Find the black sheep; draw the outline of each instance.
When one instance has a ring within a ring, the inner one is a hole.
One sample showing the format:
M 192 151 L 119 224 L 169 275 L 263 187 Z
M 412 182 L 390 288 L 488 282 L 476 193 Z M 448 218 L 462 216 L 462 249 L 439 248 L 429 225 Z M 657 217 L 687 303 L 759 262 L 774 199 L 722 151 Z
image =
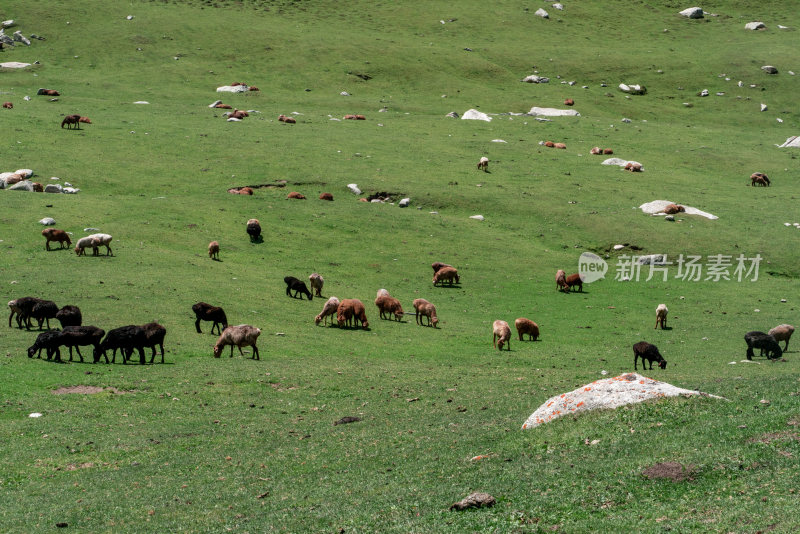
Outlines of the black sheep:
M 146 342 L 144 346 L 146 348 L 151 348 L 152 352 L 150 363 L 153 363 L 156 355 L 156 346 L 160 347 L 161 355 L 161 363 L 164 364 L 164 352 L 163 343 L 166 333 L 166 329 L 161 325 L 155 322 L 151 322 L 140 327 L 145 331 Z M 130 352 L 125 355 L 130 357 Z
M 80 326 L 82 323 L 82 315 L 80 310 L 77 306 L 67 305 L 64 306 L 56 313 L 55 318 L 59 320 L 62 328 L 69 326 Z
M 50 328 L 49 321 L 50 317 L 55 319 L 59 309 L 57 305 L 54 302 L 46 300 L 40 300 L 34 305 L 30 314 L 27 319 L 26 328 L 30 329 L 30 319 L 33 318 L 37 320 L 39 330 L 41 330 L 44 322 L 46 321 L 48 331 Z
M 652 370 L 653 362 L 655 361 L 661 369 L 666 369 L 667 361 L 663 359 L 656 346 L 643 341 L 633 344 L 634 361 L 635 370 L 637 370 L 637 362 L 640 357 L 642 359 L 643 369 L 646 369 L 645 359 L 650 362 L 650 370 Z
M 757 348 L 767 353 L 767 358 L 772 359 L 776 359 L 782 357 L 782 351 L 778 343 L 773 336 L 763 332 L 757 331 L 752 331 L 747 333 L 744 337 L 748 347 L 747 349 L 746 356 L 748 360 L 752 360 L 754 354 L 752 349 Z
M 29 330 L 30 326 L 30 316 L 35 306 L 43 300 L 35 297 L 21 297 L 23 298 L 13 300 L 9 302 L 11 313 L 9 317 L 9 327 L 11 327 L 11 320 L 15 313 L 17 314 L 16 321 L 19 329 L 23 328 L 23 323 Z
M 218 330 L 217 335 L 221 335 L 221 331 L 228 327 L 228 322 L 224 310 L 220 307 L 213 306 L 204 302 L 198 302 L 191 307 L 196 316 L 195 326 L 198 333 L 202 333 L 200 327 L 200 320 L 213 322 L 211 332 L 213 335 L 215 326 Z M 220 329 L 220 324 L 223 327 Z
M 83 358 L 78 346 L 85 346 L 90 345 L 94 346 L 96 351 L 105 333 L 104 330 L 95 326 L 67 326 L 60 331 L 57 340 L 58 347 L 65 346 L 69 348 L 70 358 L 72 362 L 72 349 L 74 346 L 82 363 Z M 56 360 L 60 361 L 60 352 L 57 348 Z M 97 358 L 94 360 L 96 364 Z
M 294 297 L 292 298 L 297 298 L 300 293 L 305 294 L 308 298 L 308 300 L 312 300 L 314 298 L 304 282 L 294 277 L 288 276 L 284 278 L 284 282 L 287 284 L 286 295 Z M 294 295 L 291 295 L 291 291 L 295 291 Z M 302 294 L 298 297 L 302 300 Z
M 41 353 L 42 349 L 46 349 L 47 359 L 50 360 L 54 353 L 58 355 L 58 339 L 60 332 L 58 331 L 46 331 L 41 333 L 37 336 L 36 340 L 32 346 L 28 348 L 27 352 L 30 359 L 36 354 L 37 358 L 41 358 Z M 59 356 L 56 360 L 60 360 Z
M 111 363 L 115 363 L 116 351 L 120 349 L 123 365 L 127 361 L 126 354 L 130 354 L 134 349 L 138 350 L 140 358 L 140 364 L 145 364 L 145 358 L 143 349 L 147 342 L 145 331 L 141 326 L 129 325 L 114 329 L 108 332 L 105 338 L 95 349 L 94 354 L 94 358 L 95 364 L 103 356 L 108 361 L 106 354 L 106 350 L 112 350 L 112 358 Z
M 246 229 L 247 233 L 250 237 L 251 242 L 260 242 L 262 229 L 260 224 L 257 219 L 250 219 L 247 223 Z

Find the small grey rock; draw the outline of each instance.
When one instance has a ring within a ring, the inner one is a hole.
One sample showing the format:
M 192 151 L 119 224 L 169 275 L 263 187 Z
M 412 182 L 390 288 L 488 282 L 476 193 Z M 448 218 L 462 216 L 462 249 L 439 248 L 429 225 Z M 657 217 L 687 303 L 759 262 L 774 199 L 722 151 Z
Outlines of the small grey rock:
M 475 492 L 450 506 L 450 510 L 460 511 L 471 508 L 480 508 L 493 506 L 496 502 L 495 498 L 487 493 L 479 492 Z

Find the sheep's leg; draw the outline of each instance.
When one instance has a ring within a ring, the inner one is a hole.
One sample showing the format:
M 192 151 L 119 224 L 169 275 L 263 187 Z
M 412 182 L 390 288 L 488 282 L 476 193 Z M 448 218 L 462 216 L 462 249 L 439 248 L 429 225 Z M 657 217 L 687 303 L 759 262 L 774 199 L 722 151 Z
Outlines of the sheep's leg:
M 253 349 L 254 359 L 259 360 L 260 360 L 260 357 L 258 349 L 256 345 L 254 343 L 252 346 Z
M 75 348 L 79 357 L 81 362 L 83 362 L 84 361 L 78 345 L 76 345 Z M 72 348 L 71 346 L 70 349 Z
M 493 333 L 493 348 L 497 347 L 496 346 L 496 340 L 497 336 L 496 333 Z
M 634 364 L 635 370 L 638 370 L 637 366 L 638 356 L 639 355 L 635 354 L 634 359 Z
M 109 255 L 113 256 L 113 252 L 108 244 L 106 244 L 107 251 L 107 255 Z
M 144 350 L 142 346 L 138 346 L 140 347 L 137 347 L 139 353 L 140 359 L 140 365 L 145 365 L 146 361 L 146 356 L 145 358 Z M 132 350 L 131 353 L 132 355 Z
M 230 348 L 230 356 L 228 357 L 232 358 L 233 356 L 233 345 L 231 345 Z M 241 352 L 241 347 L 240 350 Z
M 198 316 L 195 323 L 197 333 L 202 333 L 200 326 L 200 320 L 201 320 Z M 212 329 L 213 331 L 213 328 Z

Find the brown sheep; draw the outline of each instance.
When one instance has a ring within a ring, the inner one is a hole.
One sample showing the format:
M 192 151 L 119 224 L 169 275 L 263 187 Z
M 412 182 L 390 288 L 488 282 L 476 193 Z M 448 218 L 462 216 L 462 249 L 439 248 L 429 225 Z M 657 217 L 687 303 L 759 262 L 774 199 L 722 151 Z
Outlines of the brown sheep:
M 443 267 L 434 274 L 433 281 L 434 286 L 438 283 L 444 284 L 445 281 L 449 282 L 449 286 L 453 286 L 454 281 L 456 284 L 460 283 L 460 279 L 456 268 L 449 267 Z
M 565 271 L 558 269 L 555 277 L 557 286 L 557 290 L 562 290 L 565 292 L 569 292 L 569 286 L 566 281 L 566 275 Z
M 772 329 L 767 333 L 772 336 L 777 342 L 781 341 L 785 341 L 785 346 L 783 350 L 785 353 L 788 349 L 788 344 L 791 337 L 794 331 L 794 326 L 787 324 L 782 324 Z
M 208 246 L 208 253 L 210 258 L 214 260 L 219 260 L 219 243 L 216 241 L 211 241 Z
M 261 233 L 262 231 L 260 223 L 256 218 L 247 221 L 246 230 L 247 233 L 250 237 L 251 242 L 259 242 L 261 239 Z
M 66 124 L 67 125 L 67 129 L 71 129 L 74 124 L 77 129 L 81 129 L 79 123 L 81 116 L 77 114 L 71 114 L 73 115 L 68 115 L 63 118 L 61 125 L 62 130 Z
M 10 102 L 4 102 L 2 105 L 3 108 L 7 109 L 11 109 L 13 108 L 13 104 Z
M 681 212 L 685 212 L 685 207 L 684 207 L 680 205 L 673 204 L 669 204 L 663 209 L 664 213 L 669 214 L 676 214 Z
M 48 89 L 40 89 L 37 93 L 37 95 L 54 96 L 60 96 L 60 92 L 56 90 Z
M 574 104 L 574 100 L 572 99 L 565 99 L 564 104 L 565 105 L 569 106 L 573 106 Z
M 445 263 L 439 262 L 435 262 L 431 264 L 431 266 L 435 274 L 437 272 L 444 267 L 453 267 L 450 265 Z
M 336 297 L 332 296 L 326 302 L 321 312 L 315 318 L 315 324 L 318 325 L 324 318 L 324 324 L 327 324 L 327 317 L 337 314 L 338 309 L 340 304 L 340 300 Z M 331 318 L 331 323 L 333 323 L 333 318 Z
M 233 346 L 237 346 L 243 357 L 242 346 L 252 346 L 253 350 L 253 359 L 260 360 L 259 353 L 256 343 L 261 331 L 260 329 L 249 325 L 239 325 L 237 326 L 229 326 L 223 330 L 213 348 L 213 353 L 215 358 L 219 358 L 225 346 L 230 345 L 231 347 L 230 357 L 233 357 Z
M 625 166 L 624 165 L 624 170 L 632 172 L 642 172 L 642 166 L 640 163 L 634 162 L 627 162 Z
M 605 148 L 607 149 L 603 149 L 603 154 L 606 155 L 611 155 L 614 153 L 613 149 L 609 148 Z
M 245 186 L 246 187 L 236 188 L 232 188 L 227 191 L 230 193 L 234 194 L 247 195 L 251 195 L 251 197 L 254 193 L 253 189 Z
M 510 343 L 511 331 L 507 322 L 500 320 L 493 321 L 493 347 L 497 346 L 498 350 L 502 350 L 504 344 L 508 344 L 507 350 L 510 351 Z
M 92 124 L 91 120 L 88 117 L 82 116 L 78 119 L 79 124 L 80 123 Z
M 572 274 L 566 277 L 566 284 L 571 288 L 574 286 L 578 286 L 580 292 L 582 292 L 582 285 L 583 283 L 580 274 L 576 273 L 577 274 Z
M 565 149 L 567 148 L 565 143 L 554 143 L 554 148 L 561 149 Z
M 428 326 L 437 327 L 439 321 L 437 315 L 435 306 L 425 299 L 419 298 L 413 301 L 413 306 L 416 312 L 416 323 L 422 326 L 424 326 L 422 322 L 422 317 L 428 317 Z
M 404 314 L 400 301 L 390 296 L 383 295 L 376 298 L 375 303 L 379 310 L 380 319 L 390 319 L 393 314 L 396 320 L 399 322 Z
M 58 229 L 52 228 L 47 228 L 42 231 L 42 235 L 46 238 L 46 250 L 51 250 L 48 244 L 52 241 L 56 241 L 60 244 L 60 249 L 71 246 L 72 243 L 69 235 L 66 231 Z
M 485 157 L 481 157 L 477 165 L 478 170 L 483 170 L 484 172 L 488 172 L 488 168 L 489 160 L 488 158 L 484 156 Z
M 214 107 L 218 109 L 233 109 L 232 106 L 220 102 L 220 103 L 215 105 Z
M 751 175 L 751 186 L 759 185 L 763 187 L 764 186 L 770 186 L 770 181 L 768 177 L 764 173 L 756 172 Z
M 282 114 L 278 116 L 278 121 L 287 123 L 288 124 L 294 124 L 296 123 L 296 119 L 292 117 L 286 116 Z
M 254 86 L 249 86 L 248 89 L 248 91 L 257 92 L 261 90 L 258 87 Z
M 533 341 L 537 340 L 539 336 L 539 329 L 538 325 L 534 322 L 526 318 L 517 318 L 515 321 L 515 327 L 518 333 L 519 339 L 521 341 L 523 341 L 523 337 L 525 334 L 529 335 L 529 339 Z
M 325 193 L 321 193 L 319 197 L 320 200 L 333 201 L 333 196 L 331 193 L 323 192 Z
M 246 117 L 249 117 L 249 113 L 245 111 L 236 109 L 234 109 L 234 111 L 228 114 L 228 118 L 232 118 L 241 120 L 242 119 Z
M 31 183 L 34 192 L 43 192 L 44 190 L 43 185 L 40 183 L 36 182 L 32 182 L 32 185 Z
M 590 154 L 595 155 L 601 155 L 603 152 L 603 150 L 598 147 L 594 147 L 590 150 Z
M 287 199 L 306 199 L 306 197 L 300 193 L 298 192 L 291 192 L 287 195 Z
M 359 299 L 343 299 L 340 304 L 337 311 L 337 321 L 340 327 L 346 326 L 351 326 L 354 320 L 356 323 L 361 322 L 362 328 L 367 329 L 369 326 L 366 316 L 363 304 Z
M 551 141 L 546 141 L 544 144 L 545 148 L 546 147 L 552 148 L 555 147 L 555 143 L 554 143 Z
M 356 115 L 352 114 L 348 114 L 344 116 L 343 119 L 348 120 L 356 120 Z

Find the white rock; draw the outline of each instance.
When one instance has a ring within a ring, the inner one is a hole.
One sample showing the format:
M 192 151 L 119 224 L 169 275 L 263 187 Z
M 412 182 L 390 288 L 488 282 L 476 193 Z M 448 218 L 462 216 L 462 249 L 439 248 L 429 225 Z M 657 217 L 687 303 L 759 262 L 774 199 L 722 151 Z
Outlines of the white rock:
M 149 102 L 147 101 L 137 101 L 133 102 L 133 104 L 149 104 Z
M 564 6 L 560 3 L 555 3 L 551 6 L 554 8 L 558 10 L 563 10 L 564 8 Z
M 784 122 L 783 119 L 779 118 L 776 118 L 776 121 L 780 123 L 783 123 Z
M 570 109 L 543 108 L 534 106 L 527 114 L 533 116 L 542 116 L 546 117 L 559 116 L 580 116 L 580 113 L 576 110 Z
M 501 139 L 494 139 L 490 142 L 497 143 L 508 143 L 505 140 Z
M 44 192 L 47 193 L 63 193 L 63 187 L 59 184 L 49 184 L 44 187 Z
M 23 180 L 15 184 L 6 187 L 7 190 L 12 191 L 20 191 L 33 192 L 34 190 L 32 181 L 27 180 Z
M 649 255 L 643 255 L 636 258 L 637 263 L 641 265 L 661 265 L 665 264 L 665 256 L 661 254 L 651 254 Z
M 23 178 L 28 178 L 32 177 L 34 173 L 33 170 L 29 169 L 18 169 L 13 173 L 23 176 Z
M 618 244 L 616 245 L 614 245 L 613 248 L 615 250 L 620 250 L 626 247 L 624 246 L 626 245 Z
M 100 228 L 88 227 L 83 229 L 84 232 L 100 232 Z
M 236 86 L 222 86 L 217 88 L 215 92 L 224 92 L 235 93 L 246 92 L 248 91 L 248 87 L 244 85 L 240 85 Z
M 780 24 L 776 26 L 780 29 L 788 29 L 788 27 L 786 26 L 780 25 Z
M 384 201 L 380 199 L 376 198 L 369 201 L 372 203 L 384 203 Z
M 656 200 L 651 202 L 640 205 L 639 207 L 644 213 L 652 215 L 662 215 L 666 206 L 674 202 L 667 200 Z M 688 215 L 698 215 L 714 220 L 718 219 L 718 217 L 710 213 L 705 212 L 685 204 L 681 204 L 685 209 L 685 213 Z
M 452 111 L 448 113 L 447 112 L 446 117 L 456 118 L 459 118 L 459 116 L 457 112 Z
M 28 417 L 31 418 L 38 418 L 42 416 L 43 415 L 42 413 L 34 412 L 32 413 L 30 413 Z
M 775 67 L 770 65 L 766 65 L 761 67 L 761 71 L 762 70 L 768 74 L 777 74 L 779 70 Z
M 703 12 L 702 8 L 698 7 L 692 7 L 680 11 L 680 15 L 684 16 L 691 19 L 698 19 L 703 18 Z
M 522 80 L 522 82 L 531 83 L 549 83 L 549 78 L 540 76 L 534 74 L 526 77 Z
M 340 91 L 340 96 L 352 96 L 346 91 L 342 91 L 341 93 Z
M 604 165 L 608 165 L 625 166 L 628 162 L 628 160 L 626 160 L 619 158 L 613 157 L 615 158 L 609 158 L 605 160 L 600 164 Z
M 767 110 L 768 108 L 766 104 L 762 103 L 760 105 L 760 111 L 763 112 Z
M 408 207 L 410 202 L 410 198 L 402 198 L 399 203 L 399 207 L 403 208 L 404 207 Z
M 570 392 L 552 397 L 544 402 L 525 422 L 522 426 L 523 430 L 530 429 L 549 422 L 564 415 L 572 415 L 584 411 L 598 409 L 612 409 L 621 406 L 659 398 L 686 395 L 706 395 L 698 391 L 689 390 L 678 388 L 667 383 L 656 381 L 635 373 L 629 373 L 612 378 L 602 379 L 580 387 Z M 722 398 L 712 395 L 707 396 L 714 398 Z
M 235 117 L 229 117 L 225 120 L 228 122 L 241 122 L 242 120 L 242 119 Z
M 482 215 L 474 215 L 469 217 L 470 219 L 474 219 L 476 220 L 483 221 L 484 220 L 484 216 Z
M 208 107 L 211 108 L 215 108 L 217 105 L 222 103 L 222 100 L 216 100 L 216 101 L 209 105 Z
M 462 120 L 480 120 L 489 122 L 493 119 L 486 114 L 481 112 L 474 109 L 468 109 L 461 117 Z
M 783 144 L 779 145 L 780 148 L 800 148 L 800 136 L 793 136 L 788 138 Z
M 31 66 L 31 63 L 13 62 L 4 62 L 0 64 L 0 68 L 5 68 L 14 69 L 25 68 Z M 30 97 L 26 97 L 25 100 L 30 100 Z
M 619 83 L 619 89 L 626 93 L 636 95 L 644 95 L 647 91 L 645 87 L 639 84 L 629 84 Z
M 362 192 L 355 183 L 353 183 L 347 185 L 348 189 L 354 194 L 359 196 Z
M 37 221 L 41 224 L 47 226 L 55 225 L 56 223 L 55 219 L 54 219 L 50 217 L 47 217 Z
M 135 17 L 132 15 L 128 15 L 126 18 L 126 20 L 131 20 Z
M 666 221 L 669 221 L 674 222 L 675 220 L 675 219 L 674 215 L 667 215 L 665 218 Z
M 81 189 L 70 187 L 64 187 L 63 189 L 63 193 L 68 194 L 75 194 L 79 192 L 80 190 Z
M 766 29 L 766 25 L 762 22 L 750 22 L 745 24 L 745 29 L 750 30 L 755 30 Z
M 632 122 L 631 119 L 627 118 L 623 118 L 622 117 L 621 122 L 626 123 L 630 123 Z
M 10 19 L 8 20 L 3 21 L 0 24 L 3 28 L 7 28 L 11 27 L 15 25 L 15 21 L 14 19 Z
M 701 97 L 705 97 L 709 96 L 709 91 L 706 89 L 704 89 L 697 95 Z
M 547 19 L 549 18 L 549 15 L 544 9 L 540 8 L 534 13 L 534 15 Z
M 13 33 L 13 37 L 14 41 L 21 42 L 24 44 L 29 46 L 31 43 L 29 39 L 23 35 L 20 31 L 17 31 Z
M 741 88 L 744 85 L 742 81 L 738 81 L 737 85 Z

